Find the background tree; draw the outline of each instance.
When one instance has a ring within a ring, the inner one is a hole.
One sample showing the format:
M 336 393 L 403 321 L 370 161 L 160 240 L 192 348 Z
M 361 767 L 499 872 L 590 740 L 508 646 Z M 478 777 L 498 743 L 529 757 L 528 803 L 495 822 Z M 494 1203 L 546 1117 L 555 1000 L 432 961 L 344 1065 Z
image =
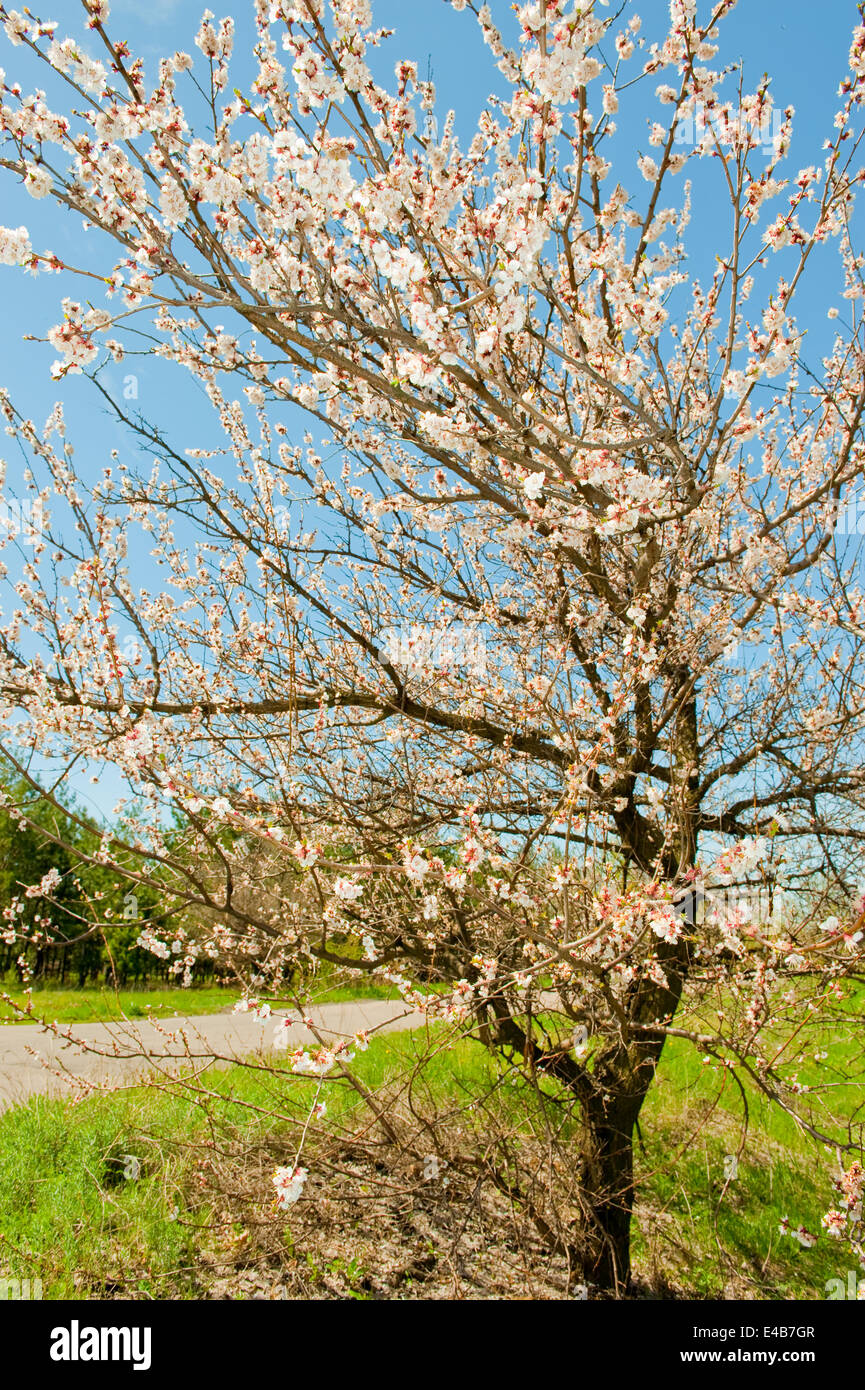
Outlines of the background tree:
M 100 854 L 101 831 L 60 788 L 47 791 L 23 774 L 4 787 L 0 804 L 0 898 L 4 925 L 0 963 L 0 979 L 13 968 L 19 979 L 85 983 L 102 977 L 115 986 L 149 975 L 168 975 L 138 943 L 143 928 L 160 918 L 158 894 L 150 884 L 141 884 L 133 893 Z
M 471 3 L 506 95 L 491 99 L 466 150 L 411 60 L 383 85 L 367 0 L 255 0 L 254 80 L 233 86 L 233 21 L 204 19 L 195 40 L 201 59 L 177 52 L 152 76 L 109 31 L 104 0 L 86 0 L 87 46 L 0 5 L 7 37 L 44 61 L 50 95 L 3 89 L 4 169 L 102 233 L 91 265 L 71 266 L 33 247 L 25 227 L 0 231 L 0 260 L 106 286 L 104 304 L 64 299 L 56 375 L 83 370 L 150 457 L 145 470 L 118 459 L 95 485 L 77 471 L 59 407 L 41 431 L 6 397 L 3 407 L 44 519 L 2 634 L 2 689 L 17 744 L 109 760 L 153 806 L 151 822 L 122 824 L 99 847 L 108 864 L 169 883 L 177 913 L 209 912 L 212 933 L 186 932 L 188 957 L 230 958 L 257 994 L 279 988 L 298 952 L 340 959 L 333 935 L 355 934 L 365 958 L 348 964 L 396 979 L 408 1000 L 471 1028 L 561 1089 L 582 1121 L 578 1197 L 559 1240 L 594 1284 L 618 1292 L 628 1284 L 633 1132 L 667 1036 L 684 1036 L 844 1150 L 861 1147 L 859 1129 L 840 1133 L 796 1082 L 796 1060 L 813 1018 L 844 1004 L 841 981 L 861 960 L 858 931 L 823 917 L 822 890 L 851 902 L 863 835 L 863 599 L 850 517 L 863 462 L 862 258 L 852 239 L 865 59 L 865 26 L 857 27 L 820 167 L 791 164 L 792 114 L 774 112 L 768 79 L 749 93 L 740 71 L 711 67 L 732 1 L 672 0 L 668 31 L 640 49 L 638 16 L 544 0 L 518 8 L 512 39 Z M 110 394 L 99 362 L 102 348 L 118 363 L 128 350 L 151 351 L 203 386 L 221 430 L 208 446 L 175 438 Z M 844 308 L 825 354 L 808 360 L 793 304 L 811 274 Z M 700 279 L 687 174 L 723 199 L 714 260 Z M 697 912 L 697 890 L 708 883 L 772 889 L 771 911 Z M 616 108 L 636 82 L 652 118 L 649 156 L 616 138 Z M 420 971 L 452 986 L 428 997 L 414 985 Z M 141 644 L 137 666 L 121 654 L 120 626 Z M 169 841 L 166 804 L 187 829 Z
M 75 878 L 73 861 L 64 844 L 75 838 L 73 829 L 51 801 L 40 802 L 20 780 L 6 791 L 0 819 L 0 897 L 4 913 L 4 925 L 10 940 L 4 951 L 1 974 L 15 966 L 19 977 L 43 974 L 53 942 L 78 938 L 86 931 L 81 888 Z M 22 955 L 15 948 L 23 934 L 29 936 L 32 949 Z M 86 945 L 79 943 L 79 964 L 87 971 Z M 64 977 L 70 961 L 66 952 L 62 952 Z M 100 958 L 96 943 L 96 962 Z

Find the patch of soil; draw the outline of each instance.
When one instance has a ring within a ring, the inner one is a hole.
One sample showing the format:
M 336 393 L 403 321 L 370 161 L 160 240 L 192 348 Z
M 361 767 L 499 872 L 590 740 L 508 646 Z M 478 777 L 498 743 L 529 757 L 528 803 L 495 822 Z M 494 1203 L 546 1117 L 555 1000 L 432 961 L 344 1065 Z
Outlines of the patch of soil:
M 564 1256 L 551 1253 L 499 1192 L 443 1162 L 434 1174 L 420 1164 L 374 1156 L 348 1146 L 329 1153 L 326 1170 L 319 1154 L 299 1201 L 286 1212 L 275 1211 L 269 1174 L 254 1161 L 244 1169 L 214 1173 L 218 1217 L 211 1225 L 204 1262 L 195 1271 L 207 1297 L 237 1299 L 558 1299 L 580 1296 Z

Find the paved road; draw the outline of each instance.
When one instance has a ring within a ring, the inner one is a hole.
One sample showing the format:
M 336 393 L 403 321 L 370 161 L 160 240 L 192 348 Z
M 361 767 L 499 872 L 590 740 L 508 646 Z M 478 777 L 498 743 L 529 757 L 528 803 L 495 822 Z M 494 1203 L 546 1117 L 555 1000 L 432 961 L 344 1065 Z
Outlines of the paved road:
M 303 1044 L 315 1049 L 318 1045 L 315 1035 L 294 1011 L 276 1012 L 263 1024 L 249 1014 L 220 1014 L 166 1019 L 158 1025 L 144 1020 L 127 1023 L 78 1023 L 67 1028 L 82 1046 L 65 1038 L 66 1024 L 53 1033 L 33 1024 L 0 1026 L 0 1110 L 21 1102 L 36 1094 L 79 1094 L 102 1083 L 109 1084 L 150 1071 L 168 1075 L 193 1061 L 196 1066 L 225 1065 L 245 1054 L 273 1051 L 275 1041 L 293 1048 Z M 382 1033 L 417 1027 L 423 1020 L 421 1014 L 410 1012 L 402 1001 L 364 1000 L 320 1005 L 307 1011 L 317 1031 L 327 1038 L 350 1037 L 361 1030 Z M 292 1020 L 286 1029 L 285 1018 Z

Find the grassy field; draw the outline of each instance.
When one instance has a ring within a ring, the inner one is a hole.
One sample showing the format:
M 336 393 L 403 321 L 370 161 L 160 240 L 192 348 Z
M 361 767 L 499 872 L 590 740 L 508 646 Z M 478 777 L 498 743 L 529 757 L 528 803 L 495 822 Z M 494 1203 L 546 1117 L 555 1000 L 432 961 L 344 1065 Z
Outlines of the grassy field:
M 175 1014 L 212 1014 L 231 1008 L 238 997 L 238 993 L 218 986 L 202 986 L 185 989 L 148 988 L 126 989 L 116 992 L 107 987 L 62 988 L 34 983 L 30 996 L 18 985 L 0 983 L 0 992 L 9 995 L 19 1006 L 27 1007 L 28 996 L 32 1002 L 32 1012 L 35 1018 L 44 1016 L 50 1020 L 65 1023 L 115 1020 L 121 1018 L 167 1017 Z M 4 1001 L 0 999 L 0 1025 L 29 1021 Z
M 107 986 L 62 987 L 34 982 L 30 996 L 34 1020 L 45 1015 L 50 1022 L 69 1023 L 116 1020 L 122 1018 L 168 1017 L 174 1014 L 205 1015 L 231 1009 L 240 996 L 239 990 L 218 986 L 195 986 L 188 988 L 143 987 L 116 991 Z M 389 985 L 363 979 L 336 983 L 334 974 L 326 974 L 311 990 L 308 1001 L 316 1004 L 346 1001 L 362 998 L 399 999 L 399 991 Z M 0 980 L 0 994 L 6 994 L 20 1006 L 27 1007 L 29 993 L 16 982 Z M 0 998 L 0 1025 L 22 1023 L 30 1021 L 4 1000 Z M 274 1006 L 283 1007 L 291 1001 L 286 1000 Z
M 209 1075 L 207 1103 L 195 1105 L 184 1090 L 131 1089 L 77 1103 L 39 1098 L 0 1117 L 0 1273 L 42 1278 L 46 1298 L 194 1298 L 210 1296 L 217 1267 L 230 1267 L 241 1281 L 232 1295 L 244 1297 L 242 1275 L 257 1266 L 247 1241 L 257 1228 L 277 1231 L 277 1246 L 297 1265 L 297 1218 L 306 1201 L 283 1216 L 267 1205 L 269 1171 L 274 1162 L 286 1162 L 284 1126 L 269 1110 L 302 1117 L 319 1093 L 327 1097 L 327 1116 L 310 1134 L 345 1135 L 364 1114 L 359 1096 L 344 1084 L 282 1075 L 268 1076 L 240 1067 Z M 715 1298 L 823 1299 L 828 1279 L 846 1278 L 851 1256 L 822 1233 L 811 1250 L 779 1232 L 782 1216 L 819 1234 L 821 1213 L 832 1203 L 830 1157 L 801 1135 L 786 1116 L 749 1096 L 750 1124 L 743 1143 L 741 1099 L 682 1044 L 670 1043 L 654 1090 L 644 1112 L 637 1155 L 640 1189 L 634 1236 L 636 1277 L 660 1296 Z M 498 1063 L 476 1044 L 461 1041 L 430 1060 L 414 1101 L 434 1100 L 439 1108 L 464 1104 L 467 1095 L 502 1081 Z M 337 1297 L 366 1297 L 360 1274 L 376 1256 L 361 1212 L 348 1256 L 325 1257 L 306 1236 L 305 1265 Z M 421 1033 L 378 1038 L 352 1064 L 353 1074 L 373 1089 L 394 1083 L 429 1040 Z M 215 1220 L 223 1199 L 206 1174 L 216 1156 L 223 1166 L 252 1164 L 252 1185 L 260 1194 L 251 1219 Z M 523 1127 L 544 1127 L 543 1105 L 531 1101 L 522 1083 L 498 1086 L 497 1103 Z M 738 1154 L 738 1174 L 723 1193 L 725 1156 Z M 847 1083 L 850 1111 L 861 1096 L 861 1077 Z M 123 1177 L 128 1154 L 135 1156 L 135 1180 Z M 843 1085 L 845 1057 L 831 1059 Z M 685 1154 L 679 1153 L 692 1130 L 700 1135 Z
M 667 1045 L 655 1087 L 648 1097 L 640 1122 L 645 1146 L 637 1148 L 637 1165 L 642 1184 L 634 1251 L 637 1266 L 662 1270 L 665 1277 L 683 1283 L 694 1297 L 802 1299 L 826 1298 L 826 1280 L 845 1276 L 853 1261 L 840 1244 L 821 1231 L 821 1216 L 834 1202 L 831 1187 L 833 1156 L 800 1132 L 792 1119 L 761 1095 L 748 1091 L 748 1124 L 745 1130 L 741 1097 L 733 1084 L 724 1088 L 717 1074 L 709 1073 L 693 1050 L 676 1038 Z M 838 1049 L 831 1068 L 839 1077 L 833 1104 L 851 1116 L 862 1105 L 863 1077 L 844 1079 L 844 1049 Z M 780 1230 L 783 1217 L 819 1236 L 813 1248 L 806 1248 Z M 826 1074 L 802 1067 L 802 1081 L 826 1081 Z M 727 1184 L 724 1173 L 732 1168 L 736 1177 Z M 691 1133 L 699 1133 L 695 1144 L 685 1147 Z

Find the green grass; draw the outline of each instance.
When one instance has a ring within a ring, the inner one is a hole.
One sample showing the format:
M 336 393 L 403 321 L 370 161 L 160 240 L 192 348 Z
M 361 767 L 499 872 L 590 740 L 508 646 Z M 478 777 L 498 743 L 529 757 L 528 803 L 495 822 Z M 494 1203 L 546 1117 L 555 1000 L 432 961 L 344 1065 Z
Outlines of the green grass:
M 830 1181 L 835 1174 L 834 1156 L 801 1132 L 792 1119 L 766 1098 L 749 1088 L 747 1128 L 739 1089 L 703 1065 L 698 1055 L 679 1039 L 668 1042 L 659 1074 L 640 1117 L 644 1146 L 636 1151 L 641 1213 L 635 1229 L 634 1256 L 638 1265 L 659 1267 L 686 1283 L 696 1297 L 772 1297 L 780 1299 L 824 1299 L 826 1280 L 845 1276 L 855 1262 L 844 1246 L 821 1231 L 821 1216 L 834 1202 Z M 851 1114 L 861 1102 L 862 1078 L 832 1096 L 833 1107 Z M 808 1250 L 780 1230 L 782 1216 L 819 1236 L 816 1245 Z M 725 1184 L 725 1162 L 735 1156 L 739 1160 L 735 1179 Z M 685 1149 L 688 1135 L 696 1136 Z
M 107 986 L 59 988 L 51 984 L 41 985 L 36 982 L 31 993 L 33 1020 L 45 1016 L 50 1022 L 71 1023 L 118 1020 L 122 1017 L 138 1019 L 149 1016 L 166 1017 L 175 1014 L 213 1014 L 231 1008 L 238 997 L 238 992 L 217 986 L 206 986 L 183 988 L 152 988 L 124 989 L 116 993 Z M 4 1001 L 0 1000 L 0 1025 L 29 1021 Z M 26 1007 L 29 995 L 17 984 L 0 984 L 0 993 L 8 994 L 17 1004 Z
M 53 983 L 43 984 L 37 981 L 32 985 L 32 1011 L 34 1020 L 44 1016 L 52 1022 L 73 1023 L 96 1021 L 114 1021 L 122 1018 L 167 1017 L 177 1013 L 183 1015 L 202 1015 L 216 1013 L 231 1008 L 240 996 L 239 990 L 218 986 L 193 986 L 187 989 L 176 987 L 145 986 L 121 990 L 117 993 L 107 985 L 60 987 Z M 399 991 L 393 986 L 365 977 L 341 979 L 333 972 L 324 972 L 307 984 L 308 1001 L 317 1004 L 365 999 L 400 999 Z M 0 980 L 0 994 L 7 994 L 20 1006 L 27 1007 L 27 991 L 16 982 Z M 22 1023 L 30 1021 L 0 998 L 0 1025 Z M 284 1000 L 275 1005 L 282 1008 L 292 1001 Z
M 245 1151 L 277 1155 L 286 1122 L 304 1116 L 319 1088 L 314 1080 L 236 1067 L 206 1076 L 211 1098 L 203 1108 L 180 1089 L 133 1088 L 76 1103 L 39 1098 L 0 1117 L 0 1274 L 43 1278 L 45 1297 L 201 1298 L 202 1249 L 213 1249 L 206 1227 L 212 1213 L 194 1166 L 228 1136 Z M 853 1262 L 846 1249 L 820 1232 L 820 1217 L 831 1203 L 832 1157 L 799 1133 L 788 1116 L 751 1093 L 749 1126 L 739 1158 L 739 1174 L 722 1195 L 725 1156 L 740 1150 L 743 1105 L 737 1090 L 680 1041 L 671 1041 L 641 1119 L 643 1146 L 636 1149 L 640 1189 L 634 1232 L 634 1266 L 639 1279 L 697 1298 L 824 1299 L 826 1280 L 845 1277 Z M 501 1077 L 500 1064 L 475 1043 L 459 1042 L 429 1059 L 414 1098 L 446 1109 L 486 1090 Z M 352 1072 L 374 1091 L 393 1084 L 426 1051 L 431 1035 L 422 1030 L 375 1039 L 352 1063 Z M 497 1104 L 527 1132 L 543 1133 L 544 1118 L 521 1083 L 499 1087 Z M 343 1082 L 328 1080 L 321 1091 L 329 1106 L 325 1127 L 338 1132 L 364 1102 Z M 817 1246 L 808 1250 L 778 1231 L 783 1215 L 819 1234 Z M 861 1081 L 851 1080 L 844 1103 L 851 1113 L 861 1095 Z M 848 1050 L 841 1048 L 825 1064 L 843 1076 Z M 129 1153 L 141 1164 L 138 1178 L 125 1179 L 121 1171 Z M 690 1133 L 697 1135 L 687 1152 L 679 1152 Z
M 258 1113 L 253 1107 L 282 1109 L 283 1115 L 305 1116 L 319 1084 L 306 1078 L 269 1076 L 243 1066 L 209 1073 L 206 1081 L 214 1096 L 207 1111 L 181 1091 L 136 1087 L 78 1102 L 39 1097 L 0 1116 L 0 1276 L 41 1278 L 46 1299 L 117 1297 L 190 1298 L 200 1297 L 199 1256 L 211 1210 L 197 1198 L 196 1161 L 208 1152 L 206 1142 L 216 1131 L 223 1137 L 242 1122 L 245 1143 L 279 1142 L 280 1117 Z M 372 1088 L 396 1077 L 421 1048 L 420 1039 L 404 1033 L 375 1041 L 352 1064 L 353 1071 Z M 337 1123 L 363 1103 L 355 1091 L 341 1083 L 327 1083 L 328 1123 Z M 438 1088 L 457 1085 L 447 1054 L 431 1063 L 431 1077 Z M 489 1065 L 484 1054 L 474 1047 L 464 1063 L 475 1068 Z M 126 1155 L 134 1155 L 140 1166 L 137 1177 L 125 1179 Z
M 402 997 L 396 987 L 366 977 L 337 984 L 328 983 L 328 977 L 324 977 L 320 982 L 312 981 L 307 985 L 309 1002 L 316 1005 L 326 1003 L 351 1001 L 361 999 L 374 999 L 397 1000 Z
M 172 1153 L 161 1150 L 148 1131 L 156 1116 L 167 1128 L 183 1127 L 187 1106 L 162 1096 L 157 1107 L 142 1093 L 121 1096 L 96 1098 L 74 1109 L 71 1102 L 37 1099 L 0 1117 L 0 1169 L 3 1173 L 3 1195 L 0 1204 L 0 1267 L 15 1277 L 41 1278 L 45 1298 L 97 1298 L 132 1289 L 139 1298 L 166 1296 L 169 1285 L 182 1296 L 195 1296 L 195 1228 L 171 1216 L 174 1207 L 182 1204 L 181 1183 L 186 1181 L 185 1164 Z M 141 1162 L 141 1176 L 134 1182 L 122 1177 L 126 1154 L 133 1154 Z

